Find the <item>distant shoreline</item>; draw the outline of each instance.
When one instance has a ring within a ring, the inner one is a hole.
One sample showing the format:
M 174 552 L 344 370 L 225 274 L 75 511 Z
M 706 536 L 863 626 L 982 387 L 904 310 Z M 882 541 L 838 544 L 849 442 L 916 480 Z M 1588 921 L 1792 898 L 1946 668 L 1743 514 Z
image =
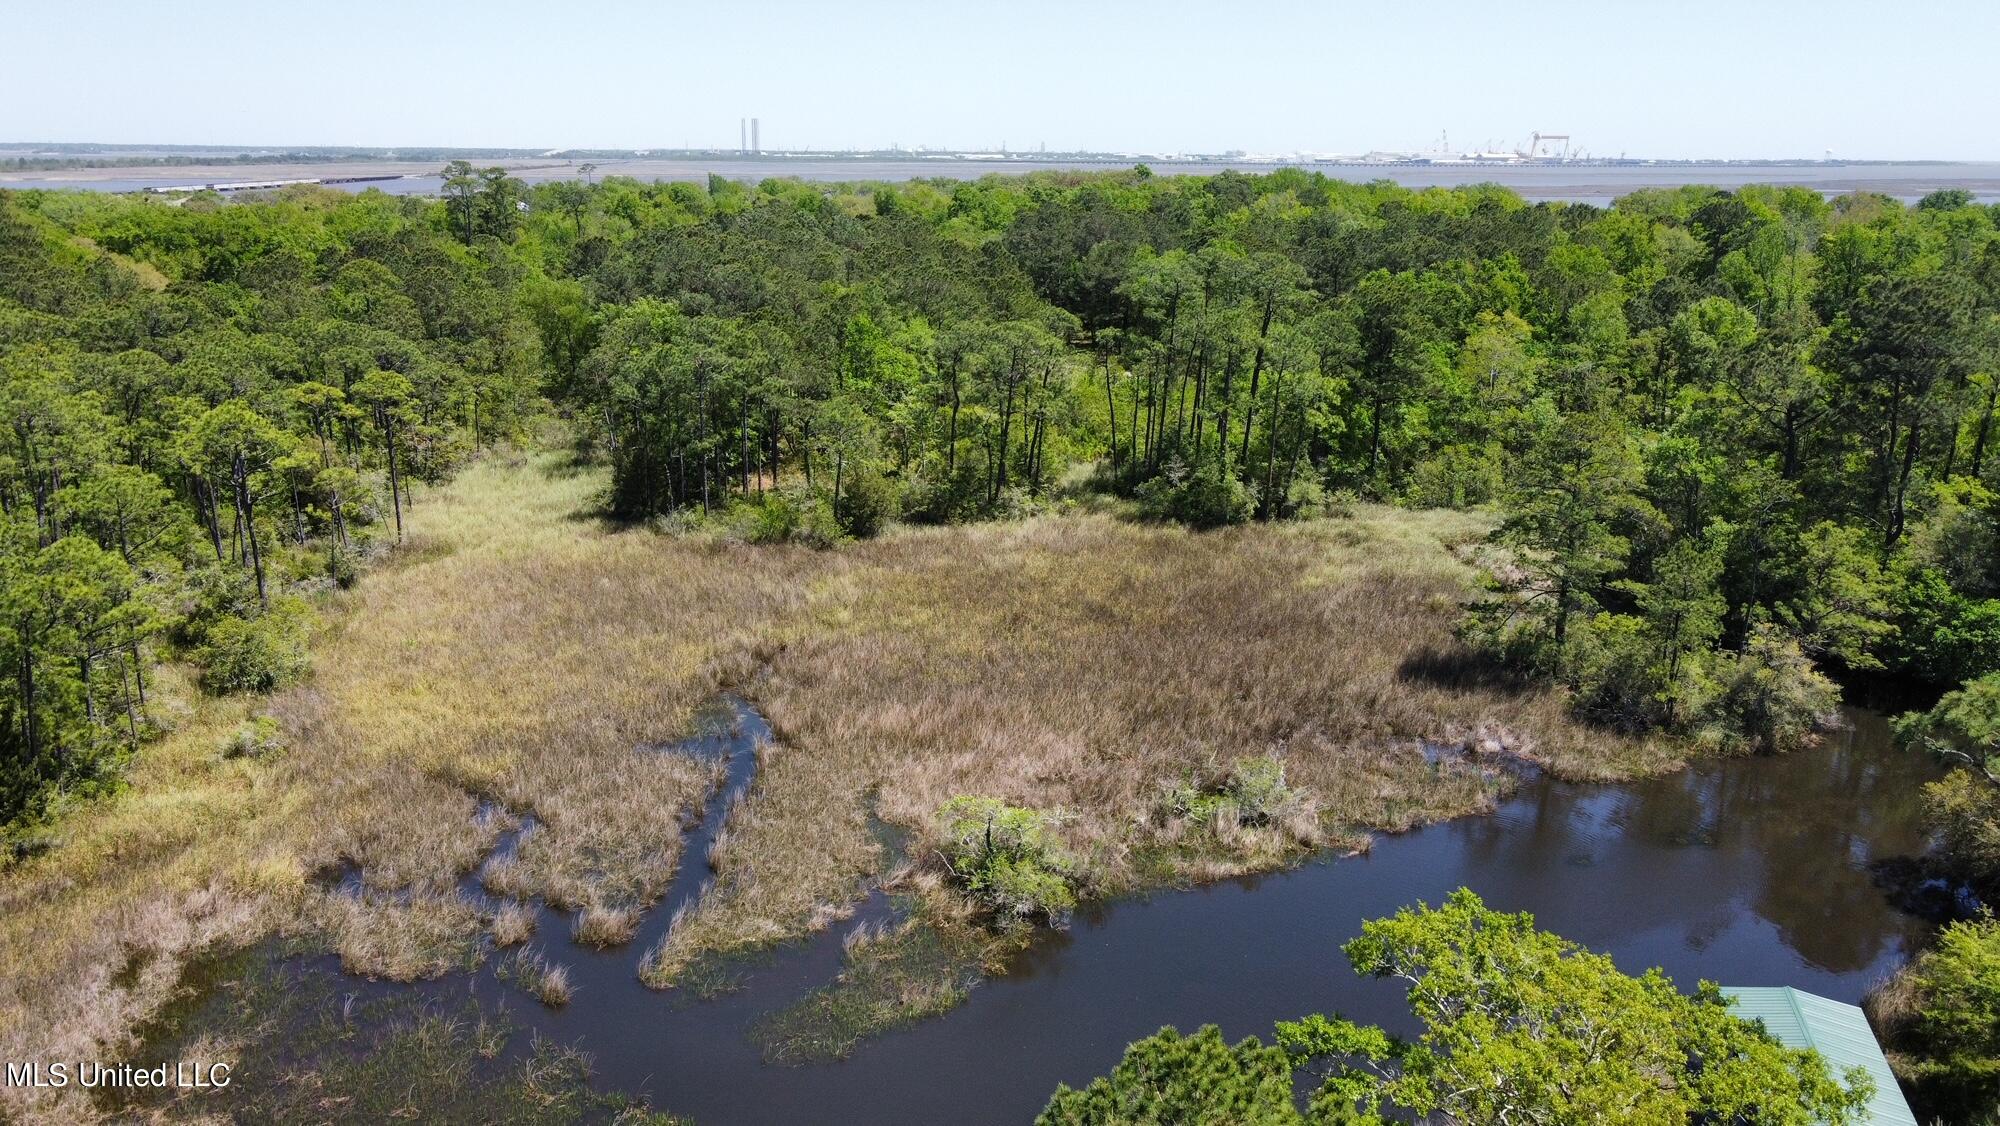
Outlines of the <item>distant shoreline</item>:
M 1142 158 L 1111 154 L 1062 155 L 826 154 L 705 154 L 595 157 L 540 154 L 479 157 L 479 163 L 502 166 L 529 183 L 618 176 L 653 182 L 705 182 L 710 175 L 750 182 L 776 177 L 824 182 L 978 178 L 992 174 L 1108 171 L 1143 164 L 1165 174 L 1269 173 L 1290 167 L 1349 181 L 1389 180 L 1414 189 L 1497 183 L 1532 201 L 1603 203 L 1637 190 L 1700 184 L 1729 190 L 1751 184 L 1798 186 L 1832 195 L 1865 190 L 1912 201 L 1938 189 L 1965 189 L 1982 202 L 2000 202 L 2000 163 L 1925 161 L 1616 161 L 1454 162 L 1437 160 L 1301 161 L 1207 158 Z M 12 150 L 0 144 L 0 188 L 139 192 L 216 186 L 225 190 L 266 190 L 294 182 L 328 182 L 328 186 L 414 195 L 435 194 L 444 159 L 366 159 L 360 156 L 295 161 L 17 169 L 6 165 Z

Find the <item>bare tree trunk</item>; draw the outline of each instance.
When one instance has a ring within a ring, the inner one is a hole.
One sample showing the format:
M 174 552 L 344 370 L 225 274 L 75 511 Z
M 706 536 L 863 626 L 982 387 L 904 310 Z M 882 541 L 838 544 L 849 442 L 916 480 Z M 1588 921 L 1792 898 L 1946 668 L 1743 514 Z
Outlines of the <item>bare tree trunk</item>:
M 958 423 L 961 405 L 960 371 L 956 362 L 951 368 L 951 408 L 948 435 L 947 462 L 947 479 L 953 478 L 955 472 L 955 456 L 958 439 Z
M 254 527 L 254 516 L 247 481 L 247 463 L 239 450 L 234 456 L 233 469 L 239 523 L 243 528 L 255 576 L 260 605 L 268 606 L 265 574 L 261 559 L 261 553 Z
M 1119 464 L 1118 449 L 1118 430 L 1114 392 L 1111 373 L 1110 357 L 1107 352 L 1103 360 L 1104 376 L 1107 404 L 1108 426 L 1111 448 L 1110 452 L 1111 462 L 1114 468 Z
M 1989 383 L 1986 405 L 1976 432 L 1974 447 L 1971 454 L 1970 475 L 1976 480 L 1980 478 L 1983 467 L 1983 461 L 1996 408 L 1996 395 L 2000 395 L 2000 375 L 1996 375 Z
M 386 426 L 386 441 L 392 491 L 392 505 L 394 512 L 398 543 L 402 542 L 404 534 L 399 463 L 395 429 L 392 423 Z

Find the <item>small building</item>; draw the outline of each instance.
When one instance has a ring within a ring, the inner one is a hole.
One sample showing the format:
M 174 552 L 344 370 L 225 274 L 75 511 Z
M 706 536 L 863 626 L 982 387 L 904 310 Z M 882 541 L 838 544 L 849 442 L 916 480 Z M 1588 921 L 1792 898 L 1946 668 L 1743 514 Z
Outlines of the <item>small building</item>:
M 1918 1126 L 1862 1009 L 1789 987 L 1724 987 L 1722 991 L 1731 1001 L 1735 1015 L 1760 1022 L 1768 1033 L 1787 1047 L 1815 1049 L 1826 1060 L 1836 1077 L 1858 1065 L 1874 1079 L 1875 1093 L 1866 1108 L 1866 1121 L 1877 1126 Z

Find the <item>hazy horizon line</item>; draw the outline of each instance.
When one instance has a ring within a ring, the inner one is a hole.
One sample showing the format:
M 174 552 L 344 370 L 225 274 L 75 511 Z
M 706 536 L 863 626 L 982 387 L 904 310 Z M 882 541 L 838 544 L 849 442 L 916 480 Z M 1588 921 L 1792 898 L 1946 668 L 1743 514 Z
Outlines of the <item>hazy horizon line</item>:
M 309 143 L 224 143 L 218 142 L 59 140 L 31 140 L 0 140 L 0 150 L 67 147 L 85 150 L 180 150 L 195 154 L 285 154 L 342 151 L 389 154 L 401 150 L 500 155 L 510 157 L 585 157 L 595 154 L 642 156 L 681 153 L 715 154 L 747 158 L 841 154 L 857 156 L 999 154 L 1017 158 L 1089 156 L 1243 160 L 1311 156 L 1326 158 L 1390 154 L 1414 157 L 1468 157 L 1478 153 L 1504 154 L 1543 161 L 1567 160 L 1573 163 L 1655 161 L 1692 164 L 1824 163 L 1845 164 L 2000 164 L 2000 155 L 1985 157 L 1882 157 L 1831 153 L 1820 156 L 1769 155 L 1750 157 L 1658 155 L 1623 153 L 1608 155 L 1585 150 L 1583 155 L 1549 154 L 1531 158 L 1515 149 L 1372 148 L 1355 150 L 1305 148 L 1194 150 L 1072 148 L 1068 149 L 1024 148 L 1012 145 L 952 147 L 922 145 L 867 148 L 836 146 L 763 147 L 753 151 L 729 145 L 575 146 L 519 145 L 474 145 L 421 142 L 397 144 Z

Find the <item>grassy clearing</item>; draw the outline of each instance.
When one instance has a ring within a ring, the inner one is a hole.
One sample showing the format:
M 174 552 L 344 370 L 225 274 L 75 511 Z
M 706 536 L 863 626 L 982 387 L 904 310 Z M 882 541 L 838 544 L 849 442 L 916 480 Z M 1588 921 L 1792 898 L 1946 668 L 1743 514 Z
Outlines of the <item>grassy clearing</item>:
M 1479 770 L 1427 762 L 1418 739 L 1526 755 L 1569 777 L 1614 778 L 1676 766 L 1674 747 L 1612 738 L 1573 724 L 1556 695 L 1496 687 L 1454 665 L 1449 628 L 1471 570 L 1451 550 L 1484 534 L 1479 516 L 1359 507 L 1350 518 L 1200 535 L 1085 515 L 955 529 L 909 529 L 831 553 L 611 530 L 588 517 L 603 480 L 547 457 L 481 462 L 415 507 L 413 547 L 333 610 L 311 683 L 266 703 L 289 750 L 259 759 L 220 753 L 250 708 L 203 700 L 170 738 L 141 755 L 127 793 L 69 819 L 62 846 L 0 874 L 0 1057 L 72 1058 L 129 1043 L 130 1029 L 162 1003 L 192 952 L 281 930 L 329 945 L 358 973 L 403 978 L 446 972 L 479 955 L 481 931 L 523 942 L 520 920 L 494 918 L 460 898 L 455 885 L 523 815 L 535 819 L 488 887 L 606 920 L 660 897 L 680 860 L 682 829 L 715 781 L 714 765 L 638 749 L 681 734 L 695 710 L 727 685 L 747 694 L 771 719 L 778 739 L 760 749 L 760 776 L 708 854 L 715 884 L 648 959 L 649 979 L 669 985 L 701 959 L 738 954 L 845 919 L 871 875 L 943 904 L 935 811 L 955 794 L 985 795 L 1048 814 L 1087 895 L 1280 864 L 1313 841 L 1338 843 L 1488 806 L 1495 788 Z M 1220 791 L 1239 758 L 1274 758 L 1298 796 L 1279 823 L 1193 826 L 1161 814 L 1163 797 L 1189 785 Z M 911 864 L 896 874 L 875 818 L 908 835 Z M 313 876 L 350 867 L 362 873 L 362 895 L 342 895 Z

